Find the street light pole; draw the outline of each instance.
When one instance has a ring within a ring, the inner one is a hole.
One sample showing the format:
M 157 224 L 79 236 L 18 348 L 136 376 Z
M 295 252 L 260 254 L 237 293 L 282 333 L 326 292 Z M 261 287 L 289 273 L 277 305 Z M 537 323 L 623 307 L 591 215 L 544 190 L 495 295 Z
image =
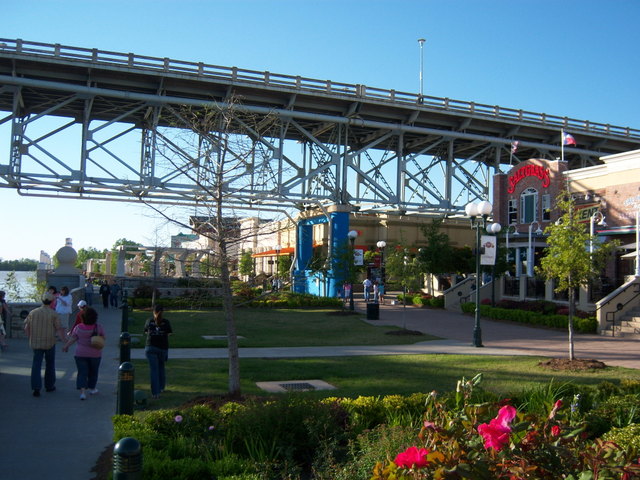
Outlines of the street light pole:
M 403 278 L 404 276 L 403 283 L 403 329 L 406 330 L 406 303 L 407 287 L 406 289 L 407 274 L 406 269 L 408 264 L 409 256 L 405 255 L 403 259 L 403 266 L 404 264 L 403 273 Z M 406 253 L 406 249 L 405 252 Z
M 419 74 L 420 86 L 420 101 L 422 101 L 423 93 L 423 46 L 426 40 L 423 38 L 418 39 L 418 40 L 420 47 L 420 70 Z
M 590 230 L 589 249 L 590 259 L 592 259 L 594 247 L 593 242 L 593 238 L 595 234 L 595 226 L 596 220 L 598 225 L 607 227 L 604 214 L 599 210 L 598 210 L 591 215 L 590 220 Z
M 347 235 L 349 239 L 351 246 L 351 250 L 352 256 L 351 262 L 354 263 L 355 259 L 354 253 L 355 249 L 355 240 L 359 233 L 355 230 L 350 230 Z M 350 275 L 350 286 L 349 309 L 353 312 L 355 309 L 354 303 L 353 288 L 353 280 L 351 272 L 353 271 L 354 264 L 352 264 L 349 269 Z
M 527 262 L 527 277 L 534 277 L 534 258 L 532 240 L 532 232 L 534 223 L 538 227 L 535 233 L 536 235 L 540 235 L 543 233 L 540 227 L 540 224 L 536 221 L 534 221 L 529 224 L 528 231 L 528 239 Z
M 278 291 L 280 290 L 279 285 L 279 280 L 278 276 L 279 272 L 278 273 L 279 267 L 279 258 L 280 252 L 282 248 L 279 244 L 275 246 L 276 255 L 275 266 L 275 290 Z
M 473 345 L 476 347 L 483 347 L 480 323 L 480 264 L 481 242 L 481 230 L 485 228 L 488 216 L 491 214 L 493 208 L 490 202 L 486 201 L 482 201 L 478 203 L 472 202 L 466 205 L 465 210 L 466 214 L 470 217 L 471 228 L 476 230 L 476 279 L 475 302 L 474 328 L 473 333 Z M 496 234 L 500 228 L 498 223 Z
M 386 246 L 386 242 L 381 240 L 377 242 L 377 246 L 380 251 L 381 255 L 381 281 L 384 286 L 385 283 L 385 270 L 384 253 L 384 249 Z

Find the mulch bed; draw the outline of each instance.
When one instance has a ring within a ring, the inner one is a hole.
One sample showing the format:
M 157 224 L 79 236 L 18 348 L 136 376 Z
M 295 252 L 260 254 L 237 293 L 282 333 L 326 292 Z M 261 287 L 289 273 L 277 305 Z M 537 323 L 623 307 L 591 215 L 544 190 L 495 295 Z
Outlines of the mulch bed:
M 568 370 L 571 371 L 586 371 L 603 369 L 607 367 L 603 362 L 593 359 L 577 359 L 571 360 L 567 358 L 555 358 L 540 362 L 537 365 L 544 368 L 556 371 Z
M 401 330 L 396 330 L 385 332 L 386 335 L 395 335 L 402 336 L 409 335 L 418 336 L 422 336 L 425 334 L 422 332 L 413 330 L 403 329 L 399 329 Z

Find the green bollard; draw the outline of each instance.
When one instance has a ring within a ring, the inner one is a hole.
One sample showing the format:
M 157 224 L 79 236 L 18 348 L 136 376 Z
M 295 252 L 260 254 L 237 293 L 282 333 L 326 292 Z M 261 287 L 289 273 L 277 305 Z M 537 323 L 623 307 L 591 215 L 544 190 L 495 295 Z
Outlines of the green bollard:
M 127 362 L 131 361 L 130 348 L 130 334 L 126 331 L 121 333 L 120 338 L 120 363 Z
M 140 443 L 134 438 L 130 437 L 126 437 L 119 440 L 114 447 L 113 460 L 113 480 L 137 480 L 142 479 L 142 449 Z
M 126 292 L 123 294 L 122 303 L 122 311 L 121 328 L 121 332 L 127 332 L 128 330 L 128 300 Z
M 120 365 L 118 374 L 117 414 L 124 415 L 132 415 L 134 411 L 134 366 L 129 362 L 125 362 Z

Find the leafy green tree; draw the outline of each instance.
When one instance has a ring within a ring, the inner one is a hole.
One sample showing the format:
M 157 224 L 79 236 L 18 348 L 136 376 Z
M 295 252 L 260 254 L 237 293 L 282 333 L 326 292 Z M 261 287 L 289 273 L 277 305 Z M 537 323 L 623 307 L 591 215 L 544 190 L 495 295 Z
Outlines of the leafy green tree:
M 247 276 L 252 278 L 254 274 L 253 265 L 252 250 L 250 249 L 248 250 L 243 250 L 240 258 L 239 265 L 239 271 L 240 275 Z
M 278 257 L 278 262 L 277 266 L 278 272 L 278 276 L 283 279 L 288 279 L 290 272 L 290 268 L 292 264 L 292 257 L 289 255 L 283 255 Z
M 5 271 L 32 271 L 37 269 L 38 263 L 37 261 L 32 259 L 23 258 L 18 260 L 0 260 L 0 270 Z
M 400 245 L 397 245 L 387 249 L 387 254 L 385 260 L 385 271 L 387 278 L 387 284 L 391 283 L 400 285 L 409 292 L 420 290 L 422 283 L 422 268 L 419 261 L 415 255 L 411 255 L 410 250 Z
M 83 269 L 89 259 L 104 259 L 105 255 L 103 251 L 99 251 L 93 247 L 87 248 L 80 248 L 77 252 L 77 260 L 75 264 L 76 268 Z
M 580 287 L 588 285 L 589 281 L 599 275 L 607 258 L 616 246 L 616 242 L 599 243 L 587 231 L 584 223 L 580 223 L 575 214 L 575 204 L 571 196 L 565 191 L 558 196 L 556 204 L 558 209 L 562 213 L 559 221 L 548 226 L 544 233 L 548 235 L 545 255 L 536 269 L 546 280 L 552 280 L 556 282 L 555 292 L 567 291 L 569 306 L 568 326 L 569 344 L 569 360 L 575 360 L 573 329 L 573 320 L 575 309 L 575 291 Z M 588 248 L 590 244 L 597 246 L 591 254 Z
M 448 273 L 452 271 L 453 252 L 448 235 L 441 231 L 443 219 L 433 219 L 431 223 L 420 227 L 426 241 L 426 245 L 418 250 L 417 259 L 421 270 L 428 278 L 430 290 L 433 291 L 433 275 Z

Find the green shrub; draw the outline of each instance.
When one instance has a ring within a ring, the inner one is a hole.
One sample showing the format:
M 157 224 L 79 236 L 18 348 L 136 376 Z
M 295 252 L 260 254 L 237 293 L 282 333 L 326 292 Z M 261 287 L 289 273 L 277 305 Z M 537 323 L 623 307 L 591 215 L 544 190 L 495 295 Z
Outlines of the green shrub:
M 635 423 L 625 427 L 619 428 L 615 428 L 603 435 L 603 440 L 614 442 L 623 448 L 627 448 L 631 447 L 640 451 L 640 423 Z
M 568 327 L 568 317 L 565 315 L 540 313 L 534 309 L 550 311 L 550 306 L 551 302 L 538 302 L 533 310 L 524 310 L 500 307 L 492 307 L 489 305 L 480 305 L 480 314 L 484 317 L 547 327 L 565 329 Z M 577 332 L 586 333 L 596 333 L 597 329 L 597 320 L 593 317 L 586 318 L 574 317 L 574 328 Z M 467 302 L 460 305 L 464 313 L 473 313 L 475 310 L 475 303 L 471 302 Z M 499 305 L 505 305 L 505 302 L 499 302 Z
M 414 444 L 417 440 L 416 429 L 406 426 L 399 426 L 379 425 L 372 429 L 364 431 L 350 444 L 348 461 L 341 465 L 334 468 L 326 479 L 337 480 L 343 480 L 366 479 L 370 478 L 374 467 L 380 459 L 388 458 L 394 452 L 399 452 Z

